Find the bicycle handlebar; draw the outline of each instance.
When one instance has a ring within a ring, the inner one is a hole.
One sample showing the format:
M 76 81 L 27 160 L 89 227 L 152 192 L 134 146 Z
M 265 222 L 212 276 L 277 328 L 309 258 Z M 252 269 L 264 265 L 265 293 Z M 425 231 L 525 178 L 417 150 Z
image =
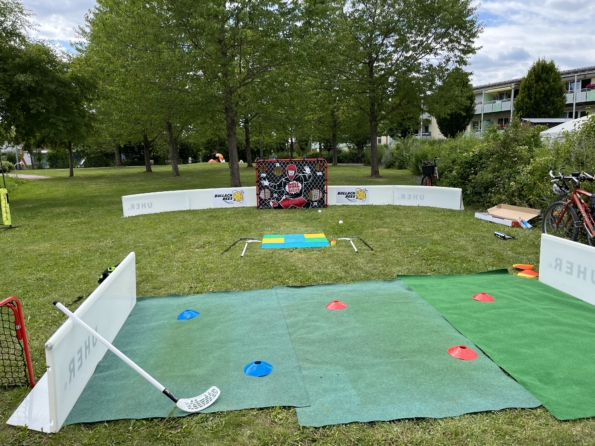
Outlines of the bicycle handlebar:
M 558 176 L 555 176 L 550 169 L 549 174 L 552 179 L 551 182 L 560 181 L 564 182 L 571 181 L 575 186 L 579 186 L 581 182 L 587 181 L 591 182 L 595 181 L 595 178 L 591 175 L 585 172 L 581 173 L 577 172 L 573 172 L 571 175 L 567 176 L 563 175 L 560 171 Z

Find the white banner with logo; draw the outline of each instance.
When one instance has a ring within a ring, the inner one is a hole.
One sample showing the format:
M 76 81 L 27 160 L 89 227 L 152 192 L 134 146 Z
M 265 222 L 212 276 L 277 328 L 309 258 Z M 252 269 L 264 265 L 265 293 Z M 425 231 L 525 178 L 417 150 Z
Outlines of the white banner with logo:
M 539 278 L 541 282 L 591 304 L 595 306 L 595 247 L 590 246 L 542 233 L 541 240 Z
M 225 189 L 224 188 L 220 189 L 213 189 L 213 202 L 215 208 L 241 206 L 245 206 L 246 198 L 246 193 L 245 189 L 241 188 L 229 188 Z
M 352 205 L 369 204 L 369 189 L 365 187 L 355 186 L 341 186 L 333 188 L 335 189 L 336 204 L 339 205 L 345 204 Z

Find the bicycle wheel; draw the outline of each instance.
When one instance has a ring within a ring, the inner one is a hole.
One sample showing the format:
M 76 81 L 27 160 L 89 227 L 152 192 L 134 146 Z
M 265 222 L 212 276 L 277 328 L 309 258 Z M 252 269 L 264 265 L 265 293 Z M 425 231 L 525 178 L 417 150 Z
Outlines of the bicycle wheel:
M 424 186 L 431 186 L 433 185 L 432 181 L 432 177 L 430 176 L 423 176 L 422 178 L 421 185 Z
M 564 211 L 565 202 L 560 201 L 558 202 L 554 202 L 546 211 L 543 218 L 542 228 L 542 232 L 559 237 L 576 241 L 578 238 L 580 230 L 580 221 L 573 206 L 568 206 Z

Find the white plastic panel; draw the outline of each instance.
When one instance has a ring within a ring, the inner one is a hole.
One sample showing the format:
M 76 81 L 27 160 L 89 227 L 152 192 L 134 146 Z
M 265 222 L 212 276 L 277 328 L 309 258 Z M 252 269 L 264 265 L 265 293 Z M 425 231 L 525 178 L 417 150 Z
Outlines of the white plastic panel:
M 539 281 L 591 304 L 595 306 L 595 247 L 590 246 L 542 233 L 541 240 L 539 275 Z
M 161 192 L 124 196 L 122 197 L 123 211 L 125 217 L 173 211 L 189 210 L 189 200 L 187 191 L 169 191 L 165 192 Z
M 459 210 L 463 210 L 462 195 L 462 190 L 458 188 L 452 188 L 429 186 L 394 186 L 394 204 L 405 206 L 423 206 Z
M 46 360 L 48 367 L 48 388 L 51 431 L 58 432 L 94 372 L 97 365 L 104 355 L 107 349 L 81 327 L 67 320 L 46 343 Z M 115 338 L 136 303 L 136 280 L 135 255 L 132 251 L 120 264 L 95 290 L 74 313 L 110 342 Z

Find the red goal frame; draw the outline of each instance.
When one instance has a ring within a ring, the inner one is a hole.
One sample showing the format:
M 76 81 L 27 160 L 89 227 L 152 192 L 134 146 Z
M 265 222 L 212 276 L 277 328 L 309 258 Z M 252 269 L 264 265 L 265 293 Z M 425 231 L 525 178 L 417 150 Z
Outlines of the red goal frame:
M 13 313 L 16 330 L 16 336 L 18 340 L 22 345 L 26 364 L 30 387 L 33 388 L 35 385 L 34 376 L 27 335 L 25 326 L 25 322 L 21 302 L 15 295 L 0 301 L 0 307 L 4 306 L 10 309 Z

